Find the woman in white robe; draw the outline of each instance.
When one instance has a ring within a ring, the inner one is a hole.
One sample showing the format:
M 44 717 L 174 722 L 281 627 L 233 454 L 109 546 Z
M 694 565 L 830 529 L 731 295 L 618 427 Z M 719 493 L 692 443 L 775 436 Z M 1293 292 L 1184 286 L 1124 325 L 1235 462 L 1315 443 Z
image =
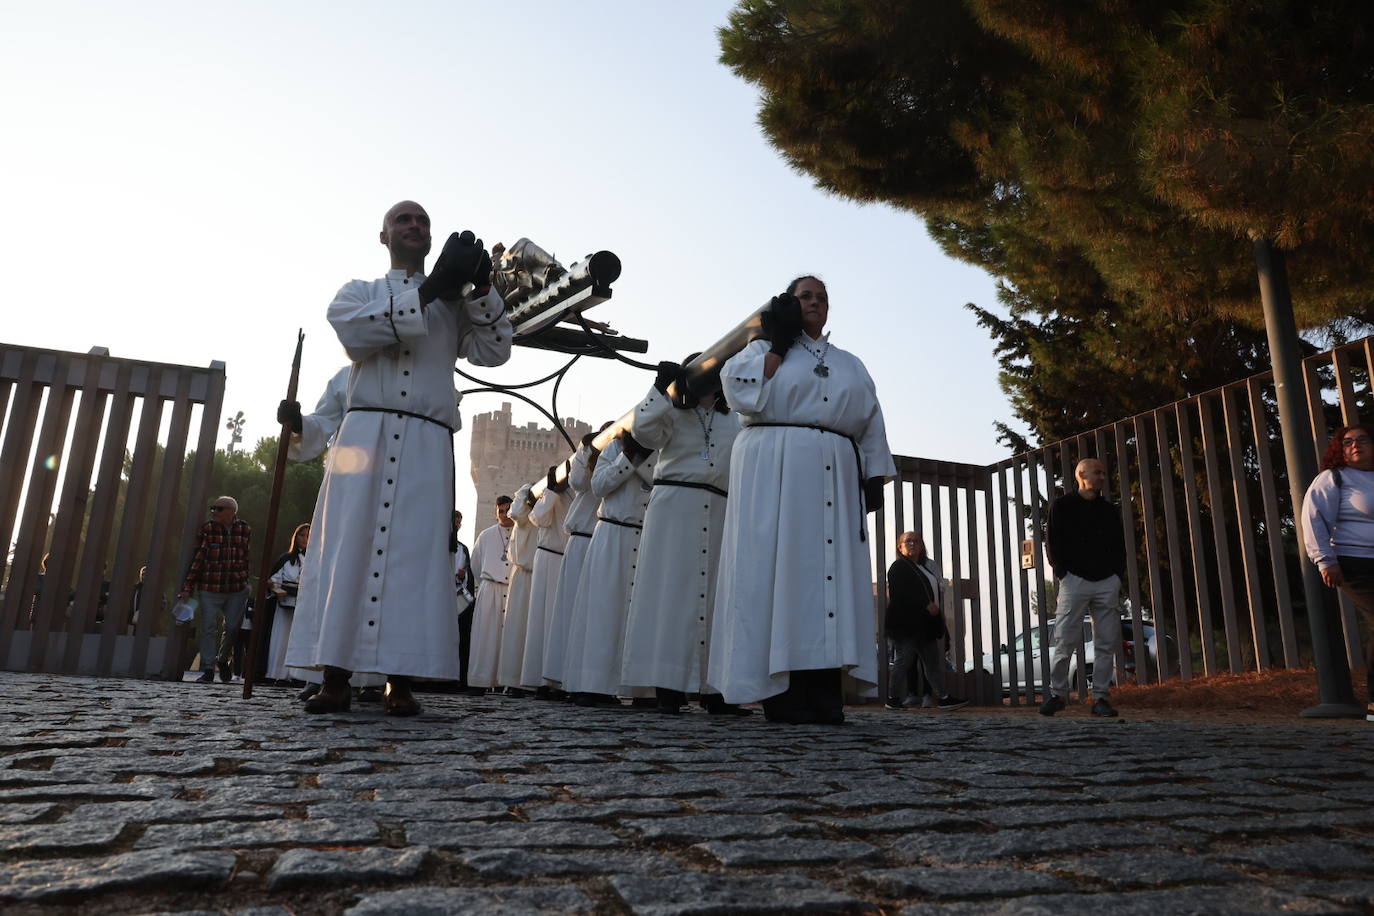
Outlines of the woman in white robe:
M 496 503 L 498 523 L 481 532 L 474 543 L 471 556 L 472 568 L 478 580 L 470 645 L 468 683 L 470 688 L 491 688 L 497 685 L 497 668 L 501 644 L 505 605 L 508 587 L 510 546 L 513 530 L 509 514 L 510 497 L 500 496 Z
M 829 302 L 823 283 L 804 276 L 775 301 L 773 315 L 792 313 L 789 322 L 774 316 L 772 327 L 800 328 L 802 333 L 774 333 L 781 341 L 754 340 L 722 366 L 722 381 L 727 402 L 741 414 L 742 430 L 734 445 L 707 680 L 731 703 L 762 701 L 770 721 L 842 723 L 842 669 L 864 685 L 877 684 L 876 622 L 863 492 L 881 499 L 881 482 L 895 473 L 874 383 L 858 357 L 832 346 L 824 328 Z
M 290 550 L 277 560 L 269 580 L 269 588 L 275 596 L 275 609 L 271 627 L 265 676 L 268 680 L 285 680 L 294 676 L 286 666 L 285 659 L 295 607 L 301 582 L 302 566 L 309 542 L 310 524 L 305 522 L 293 531 Z
M 533 566 L 539 530 L 528 518 L 536 502 L 530 493 L 531 485 L 522 485 L 515 495 L 510 517 L 516 522 L 510 544 L 510 570 L 497 675 L 498 685 L 519 689 L 527 630 Z
M 676 714 L 692 692 L 701 694 L 702 705 L 713 714 L 750 714 L 724 700 L 706 682 L 715 586 L 733 443 L 739 431 L 739 417 L 727 409 L 715 393 L 693 406 L 678 406 L 668 398 L 669 377 L 664 371 L 635 411 L 631 430 L 639 443 L 658 452 L 654 486 L 645 515 L 638 562 L 644 573 L 636 578 L 629 609 L 622 663 L 623 684 L 655 688 L 660 710 Z
M 634 579 L 643 517 L 651 490 L 655 463 L 652 455 L 627 455 L 622 435 L 607 445 L 592 475 L 592 492 L 601 499 L 596 523 L 581 573 L 569 628 L 568 651 L 563 681 L 564 689 L 574 693 L 579 706 L 614 703 L 614 696 L 622 692 L 621 667 L 625 620 Z
M 593 434 L 587 433 L 571 461 L 568 480 L 573 496 L 562 525 L 567 538 L 553 600 L 547 615 L 542 672 L 542 676 L 551 687 L 561 687 L 565 667 L 569 625 L 581 572 L 590 542 L 600 500 L 591 490 L 591 476 L 600 455 L 591 445 Z
M 520 686 L 536 688 L 537 698 L 546 698 L 549 693 L 542 674 L 548 612 L 555 594 L 568 537 L 562 526 L 572 499 L 565 483 L 559 486 L 547 485 L 539 500 L 530 511 L 529 520 L 538 531 L 531 581 L 524 650 L 521 667 Z M 553 482 L 555 469 L 551 469 L 548 480 Z

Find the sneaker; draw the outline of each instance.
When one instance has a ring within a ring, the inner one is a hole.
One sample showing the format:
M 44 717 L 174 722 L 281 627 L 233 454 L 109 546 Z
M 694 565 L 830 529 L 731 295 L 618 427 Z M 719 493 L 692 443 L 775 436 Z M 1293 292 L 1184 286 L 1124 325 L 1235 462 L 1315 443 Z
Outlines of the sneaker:
M 900 710 L 905 708 L 905 704 L 889 700 L 884 702 L 885 708 L 892 710 Z
M 1041 705 L 1039 709 L 1040 714 L 1046 716 L 1052 716 L 1057 712 L 1066 708 L 1066 702 L 1061 698 L 1051 694 Z
M 1099 698 L 1094 703 L 1091 709 L 1091 715 L 1099 717 L 1118 717 L 1118 712 L 1109 702 L 1106 698 Z
M 952 710 L 956 710 L 968 705 L 969 701 L 955 697 L 951 695 L 946 695 L 939 700 L 938 705 L 939 709 L 948 711 Z
M 222 683 L 227 683 L 231 682 L 232 677 L 230 665 L 226 662 L 218 662 L 220 679 Z
M 212 668 L 203 672 L 195 681 L 197 683 L 214 683 L 214 672 Z
M 938 704 L 934 696 L 927 694 L 921 698 L 919 706 L 922 708 L 936 708 Z
M 1366 722 L 1374 722 L 1374 702 L 1372 702 L 1367 705 Z

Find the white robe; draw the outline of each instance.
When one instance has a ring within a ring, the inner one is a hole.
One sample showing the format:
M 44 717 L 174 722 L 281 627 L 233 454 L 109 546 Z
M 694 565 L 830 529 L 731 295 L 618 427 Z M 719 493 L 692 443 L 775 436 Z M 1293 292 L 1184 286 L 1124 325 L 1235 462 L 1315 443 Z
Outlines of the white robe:
M 698 409 L 677 409 L 658 391 L 652 388 L 635 411 L 631 430 L 641 445 L 658 450 L 655 485 L 646 512 L 638 559 L 644 574 L 636 577 L 628 616 L 622 666 L 622 681 L 625 685 L 663 687 L 686 692 L 712 692 L 705 681 L 713 615 L 715 584 L 727 498 L 709 490 L 676 486 L 661 481 L 689 481 L 727 490 L 732 448 L 740 429 L 738 415 Z
M 504 609 L 509 571 L 509 555 L 508 542 L 513 530 L 502 528 L 498 523 L 479 533 L 472 550 L 471 562 L 478 588 L 475 603 L 470 645 L 468 684 L 475 687 L 492 687 L 497 685 L 496 675 L 503 625 Z
M 565 668 L 568 630 L 584 560 L 596 518 L 599 500 L 591 490 L 592 451 L 583 445 L 573 456 L 568 479 L 573 497 L 563 521 L 562 528 L 567 537 L 555 592 L 547 614 L 542 675 L 549 684 L 560 685 Z
M 876 618 L 868 544 L 860 538 L 860 474 L 850 440 L 815 429 L 791 427 L 748 427 L 752 421 L 822 425 L 854 437 L 863 458 L 863 478 L 891 477 L 895 470 L 873 381 L 858 357 L 832 346 L 826 354 L 827 378 L 813 373 L 818 360 L 798 343 L 791 348 L 772 380 L 764 380 L 763 366 L 769 343 L 758 339 L 722 366 L 722 380 L 728 403 L 740 413 L 743 427 L 733 451 L 707 681 L 733 703 L 754 702 L 786 691 L 792 670 L 843 668 L 863 684 L 876 684 Z M 810 346 L 818 351 L 829 338 L 825 335 Z
M 286 650 L 291 632 L 295 606 L 298 598 L 302 565 L 301 558 L 287 560 L 269 579 L 269 584 L 274 591 L 288 585 L 296 587 L 297 594 L 278 595 L 271 630 L 265 678 L 277 680 L 300 676 L 285 665 Z
M 322 453 L 336 433 L 341 424 L 347 408 L 347 382 L 352 368 L 351 364 L 339 369 L 330 379 L 313 412 L 302 417 L 302 432 L 292 434 L 288 446 L 288 457 L 298 461 L 308 461 Z
M 393 269 L 384 279 L 346 283 L 329 307 L 328 317 L 353 363 L 348 380 L 348 408 L 329 454 L 312 525 L 312 542 L 302 579 L 313 584 L 299 596 L 286 663 L 294 667 L 336 666 L 354 671 L 448 679 L 459 677 L 458 627 L 449 542 L 452 525 L 453 462 L 452 431 L 459 426 L 452 371 L 459 357 L 479 366 L 501 365 L 509 358 L 512 331 L 499 296 L 494 291 L 474 300 L 419 304 L 420 276 Z M 359 408 L 382 408 L 389 412 L 361 412 Z
M 516 525 L 510 543 L 510 569 L 496 681 L 502 686 L 521 687 L 521 669 L 526 638 L 532 579 L 532 569 L 537 545 L 538 529 L 529 519 L 532 508 L 527 501 L 531 485 L 524 485 L 516 492 L 510 514 Z
M 543 660 L 549 608 L 555 595 L 568 535 L 562 528 L 572 498 L 567 491 L 559 493 L 547 488 L 530 512 L 529 520 L 538 530 L 536 550 L 533 566 L 524 651 L 522 661 L 520 685 L 527 687 L 543 686 Z
M 641 533 L 639 527 L 648 504 L 655 464 L 653 456 L 647 458 L 636 468 L 623 453 L 618 441 L 612 441 L 604 450 L 592 475 L 592 492 L 601 498 L 598 516 L 584 562 L 569 624 L 568 651 L 562 686 L 569 691 L 612 695 L 622 693 L 621 663 L 625 621 L 637 563 L 636 558 Z

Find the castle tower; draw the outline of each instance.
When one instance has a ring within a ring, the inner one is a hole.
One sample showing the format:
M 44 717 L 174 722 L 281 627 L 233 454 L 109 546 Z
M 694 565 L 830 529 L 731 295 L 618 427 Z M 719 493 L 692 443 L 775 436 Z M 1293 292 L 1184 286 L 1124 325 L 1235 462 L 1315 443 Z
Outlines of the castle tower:
M 539 427 L 534 421 L 518 427 L 512 423 L 511 403 L 503 402 L 499 410 L 471 417 L 470 469 L 478 500 L 474 514 L 465 517 L 466 530 L 477 533 L 492 524 L 496 497 L 502 495 L 513 496 L 515 490 L 544 476 L 549 467 L 569 457 L 572 450 L 556 429 Z M 563 418 L 562 423 L 575 443 L 592 428 L 586 423 L 573 418 Z

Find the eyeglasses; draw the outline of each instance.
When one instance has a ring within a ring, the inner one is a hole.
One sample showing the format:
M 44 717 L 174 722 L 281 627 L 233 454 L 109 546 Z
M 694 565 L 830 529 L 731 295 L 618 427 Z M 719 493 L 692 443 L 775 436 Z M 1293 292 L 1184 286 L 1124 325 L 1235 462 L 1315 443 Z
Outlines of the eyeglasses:
M 1367 446 L 1374 442 L 1369 436 L 1365 435 L 1354 437 L 1347 437 L 1342 439 L 1341 443 L 1343 447 L 1360 446 Z

